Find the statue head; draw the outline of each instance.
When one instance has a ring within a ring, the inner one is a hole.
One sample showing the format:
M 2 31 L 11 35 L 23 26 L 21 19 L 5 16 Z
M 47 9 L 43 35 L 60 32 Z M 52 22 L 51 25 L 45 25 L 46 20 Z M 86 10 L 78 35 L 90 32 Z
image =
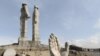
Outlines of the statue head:
M 21 12 L 21 17 L 30 18 L 30 17 L 27 4 L 23 3 L 22 5 Z

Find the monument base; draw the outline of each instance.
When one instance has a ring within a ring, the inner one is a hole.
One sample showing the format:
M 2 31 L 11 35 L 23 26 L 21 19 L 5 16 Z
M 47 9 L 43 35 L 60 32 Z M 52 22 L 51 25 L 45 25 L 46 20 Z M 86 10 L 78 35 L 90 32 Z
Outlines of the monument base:
M 29 44 L 27 38 L 21 37 L 18 39 L 18 42 L 19 46 L 25 46 L 23 47 L 27 46 L 25 47 L 29 46 Z

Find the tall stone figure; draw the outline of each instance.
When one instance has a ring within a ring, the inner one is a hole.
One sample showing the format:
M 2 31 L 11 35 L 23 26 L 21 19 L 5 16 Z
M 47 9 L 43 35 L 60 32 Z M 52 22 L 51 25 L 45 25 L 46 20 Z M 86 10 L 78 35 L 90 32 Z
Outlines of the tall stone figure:
M 59 44 L 56 36 L 52 33 L 50 36 L 49 41 L 49 45 L 50 55 L 53 56 L 61 56 Z
M 70 47 L 68 43 L 66 41 L 65 45 L 65 49 L 61 54 L 61 56 L 68 56 L 69 55 L 69 51 Z
M 19 45 L 23 45 L 22 46 L 26 45 L 27 41 L 27 26 L 28 18 L 30 18 L 28 10 L 27 4 L 23 3 L 22 6 L 21 10 L 20 23 L 20 34 L 19 41 Z
M 49 48 L 51 56 L 68 56 L 69 54 L 69 46 L 67 42 L 65 44 L 65 50 L 62 52 L 60 52 L 60 49 L 57 37 L 53 34 L 51 34 L 49 40 Z
M 33 40 L 35 46 L 35 44 L 38 45 L 39 45 L 40 41 L 39 30 L 39 9 L 35 4 L 34 6 L 34 10 L 32 20 L 32 42 Z

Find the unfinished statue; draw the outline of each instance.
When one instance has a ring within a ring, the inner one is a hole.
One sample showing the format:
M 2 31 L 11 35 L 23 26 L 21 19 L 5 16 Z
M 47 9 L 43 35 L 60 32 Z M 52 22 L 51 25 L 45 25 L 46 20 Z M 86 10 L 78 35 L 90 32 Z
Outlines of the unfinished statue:
M 5 50 L 3 56 L 15 56 L 16 54 L 16 53 L 15 49 L 9 48 Z
M 49 41 L 49 47 L 51 56 L 68 56 L 69 52 L 69 46 L 67 42 L 65 44 L 65 51 L 61 52 L 60 53 L 60 49 L 57 37 L 52 33 L 50 36 Z

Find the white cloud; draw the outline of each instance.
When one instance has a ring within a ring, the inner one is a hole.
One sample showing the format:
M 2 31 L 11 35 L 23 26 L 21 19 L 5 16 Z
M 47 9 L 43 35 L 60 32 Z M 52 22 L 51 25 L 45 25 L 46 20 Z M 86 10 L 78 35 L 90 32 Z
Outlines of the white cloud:
M 71 44 L 73 44 L 81 47 L 88 48 L 100 48 L 100 34 L 95 34 L 95 35 L 88 37 L 85 39 L 77 39 L 72 41 Z
M 99 18 L 94 26 L 94 28 L 95 28 L 99 29 L 100 27 L 100 18 Z
M 6 45 L 11 44 L 17 42 L 18 38 L 17 40 L 16 37 L 3 36 L 0 36 L 0 45 Z

